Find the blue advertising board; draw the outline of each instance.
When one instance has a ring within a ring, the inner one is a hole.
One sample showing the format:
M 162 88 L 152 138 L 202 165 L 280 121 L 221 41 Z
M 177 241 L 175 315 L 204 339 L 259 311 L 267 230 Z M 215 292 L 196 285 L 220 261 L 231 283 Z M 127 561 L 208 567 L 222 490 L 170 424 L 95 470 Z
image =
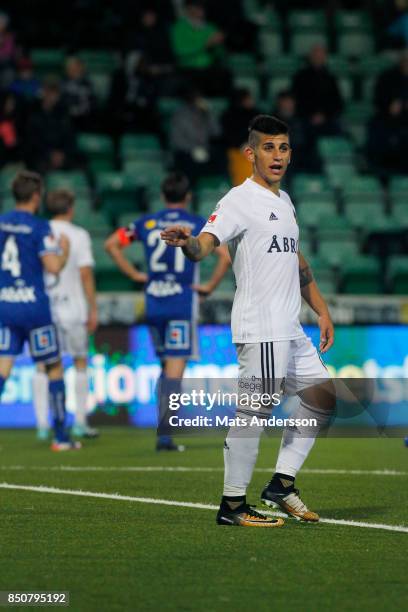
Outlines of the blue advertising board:
M 114 350 L 104 346 L 103 351 L 92 351 L 89 358 L 89 370 L 90 388 L 88 408 L 89 412 L 99 409 L 111 411 L 120 406 L 127 405 L 133 423 L 138 426 L 151 426 L 155 424 L 155 385 L 161 368 L 154 353 L 147 326 L 140 325 L 129 328 L 126 333 L 127 345 Z M 408 379 L 408 326 L 346 326 L 337 328 L 335 345 L 324 358 L 332 376 L 347 378 L 360 377 L 364 378 Z M 231 333 L 228 326 L 205 325 L 199 328 L 200 361 L 188 363 L 186 377 L 197 379 L 229 379 L 237 377 L 237 365 L 235 349 L 231 342 Z M 10 378 L 7 382 L 0 406 L 0 427 L 31 427 L 35 424 L 32 403 L 32 379 L 34 367 L 27 353 L 17 359 Z M 65 359 L 68 411 L 74 412 L 74 372 L 70 359 Z M 394 399 L 397 403 L 407 399 L 404 395 L 406 385 L 394 386 Z M 305 327 L 305 331 L 317 346 L 319 339 L 319 330 L 315 327 Z M 404 422 L 408 423 L 408 414 Z

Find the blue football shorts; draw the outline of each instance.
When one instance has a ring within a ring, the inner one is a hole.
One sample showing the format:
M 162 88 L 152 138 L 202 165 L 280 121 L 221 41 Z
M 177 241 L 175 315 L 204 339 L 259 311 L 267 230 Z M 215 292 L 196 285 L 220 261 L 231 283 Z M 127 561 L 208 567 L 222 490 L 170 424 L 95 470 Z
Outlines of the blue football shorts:
M 193 320 L 168 320 L 159 318 L 157 319 L 149 319 L 148 323 L 152 339 L 157 356 L 161 359 L 168 357 L 183 357 L 187 359 L 195 359 L 198 357 L 197 334 L 197 321 Z
M 0 357 L 15 357 L 23 352 L 24 344 L 27 340 L 29 344 L 31 356 L 35 362 L 50 363 L 57 361 L 60 357 L 60 352 L 57 331 L 55 326 L 52 322 L 46 321 L 45 324 L 38 327 L 32 327 L 28 324 L 19 323 L 18 325 L 11 325 L 5 326 L 0 324 Z

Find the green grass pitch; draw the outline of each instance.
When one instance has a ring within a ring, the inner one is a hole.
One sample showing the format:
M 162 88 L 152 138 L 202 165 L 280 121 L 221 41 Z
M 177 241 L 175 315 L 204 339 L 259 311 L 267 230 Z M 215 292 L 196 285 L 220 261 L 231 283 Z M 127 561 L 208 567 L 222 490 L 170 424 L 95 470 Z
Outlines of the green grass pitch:
M 403 610 L 407 599 L 407 573 L 408 533 L 336 524 L 307 525 L 289 519 L 283 528 L 269 530 L 215 526 L 213 510 L 0 488 L 0 590 L 70 590 L 72 611 L 189 610 L 193 611 L 234 610 L 338 611 L 353 610 Z M 89 441 L 81 451 L 55 455 L 29 431 L 0 431 L 0 483 L 51 487 L 148 498 L 218 504 L 222 485 L 222 437 L 185 437 L 186 453 L 155 453 L 153 431 L 112 428 L 103 430 L 100 440 Z M 408 527 L 408 450 L 399 439 L 319 439 L 298 481 L 305 502 L 323 517 Z M 275 461 L 279 440 L 265 437 L 248 497 L 250 503 L 259 503 L 259 493 Z M 131 471 L 123 468 L 132 467 L 186 467 L 187 471 Z M 399 475 L 353 474 L 350 470 L 372 471 L 385 469 L 399 471 Z M 320 469 L 345 470 L 344 474 L 315 472 Z M 191 471 L 194 466 L 208 471 Z

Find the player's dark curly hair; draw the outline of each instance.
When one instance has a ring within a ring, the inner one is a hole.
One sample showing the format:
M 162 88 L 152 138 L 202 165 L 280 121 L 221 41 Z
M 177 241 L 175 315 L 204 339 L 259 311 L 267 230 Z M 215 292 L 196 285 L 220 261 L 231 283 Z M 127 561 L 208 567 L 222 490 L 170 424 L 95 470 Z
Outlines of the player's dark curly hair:
M 173 172 L 166 177 L 162 183 L 161 190 L 166 202 L 171 203 L 176 203 L 183 202 L 190 191 L 190 183 L 186 175 L 180 172 Z
M 276 117 L 264 114 L 261 114 L 254 117 L 251 121 L 248 128 L 249 135 L 248 138 L 248 142 L 251 147 L 255 147 L 258 142 L 258 137 L 260 133 L 270 135 L 284 135 L 289 133 L 289 129 L 287 124 Z

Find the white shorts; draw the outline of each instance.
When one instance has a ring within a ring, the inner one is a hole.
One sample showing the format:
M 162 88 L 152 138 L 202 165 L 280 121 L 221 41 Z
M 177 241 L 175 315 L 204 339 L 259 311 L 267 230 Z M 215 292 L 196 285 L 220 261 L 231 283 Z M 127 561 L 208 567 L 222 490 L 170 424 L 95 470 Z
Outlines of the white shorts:
M 244 344 L 236 344 L 239 364 L 239 381 L 257 381 L 262 384 L 262 390 L 267 393 L 284 392 L 289 395 L 294 395 L 301 390 L 320 383 L 330 378 L 329 373 L 309 337 L 305 335 L 292 340 Z
M 86 325 L 82 322 L 73 322 L 67 323 L 57 322 L 56 325 L 58 332 L 61 353 L 65 353 L 74 358 L 86 358 L 88 355 L 88 345 L 89 339 Z

